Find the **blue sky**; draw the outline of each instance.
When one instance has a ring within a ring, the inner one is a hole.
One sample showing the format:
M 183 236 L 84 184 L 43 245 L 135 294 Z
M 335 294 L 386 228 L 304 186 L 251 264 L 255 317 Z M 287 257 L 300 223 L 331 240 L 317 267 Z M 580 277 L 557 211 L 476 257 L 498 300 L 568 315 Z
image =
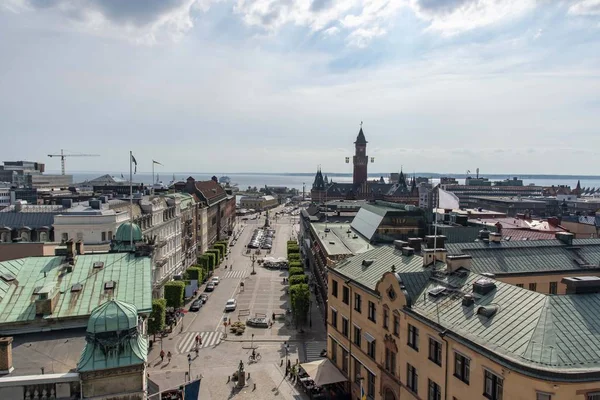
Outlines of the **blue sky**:
M 152 0 L 144 2 L 124 2 L 116 0 L 5 0 L 0 6 L 0 160 L 27 159 L 46 162 L 48 169 L 59 170 L 59 161 L 46 156 L 61 150 L 101 154 L 98 158 L 69 158 L 66 168 L 79 171 L 127 171 L 129 150 L 134 150 L 141 172 L 150 170 L 152 158 L 162 162 L 166 171 L 231 172 L 311 172 L 320 164 L 325 171 L 351 172 L 344 158 L 353 154 L 353 143 L 362 120 L 369 145 L 368 154 L 376 158 L 371 170 L 457 172 L 480 168 L 482 173 L 541 173 L 596 174 L 600 140 L 600 0 L 339 0 Z

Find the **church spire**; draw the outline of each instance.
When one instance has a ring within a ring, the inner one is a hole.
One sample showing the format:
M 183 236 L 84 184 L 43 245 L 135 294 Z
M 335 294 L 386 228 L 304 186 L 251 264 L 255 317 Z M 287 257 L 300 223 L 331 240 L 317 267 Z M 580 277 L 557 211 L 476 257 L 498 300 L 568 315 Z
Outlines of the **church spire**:
M 361 120 L 360 129 L 356 141 L 354 142 L 355 144 L 366 145 L 367 143 L 365 136 L 363 132 L 362 126 L 363 122 Z

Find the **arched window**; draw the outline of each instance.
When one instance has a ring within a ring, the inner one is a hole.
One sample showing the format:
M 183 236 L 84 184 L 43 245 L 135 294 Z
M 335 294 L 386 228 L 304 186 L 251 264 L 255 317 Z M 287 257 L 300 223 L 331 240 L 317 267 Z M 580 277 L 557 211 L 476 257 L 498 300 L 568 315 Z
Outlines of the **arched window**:
M 23 242 L 24 241 L 29 241 L 29 233 L 25 231 L 21 232 L 20 236 Z
M 39 240 L 40 242 L 44 242 L 48 241 L 48 233 L 46 232 L 40 232 L 39 235 Z
M 6 232 L 2 232 L 0 235 L 0 242 L 8 242 L 9 240 L 9 234 Z

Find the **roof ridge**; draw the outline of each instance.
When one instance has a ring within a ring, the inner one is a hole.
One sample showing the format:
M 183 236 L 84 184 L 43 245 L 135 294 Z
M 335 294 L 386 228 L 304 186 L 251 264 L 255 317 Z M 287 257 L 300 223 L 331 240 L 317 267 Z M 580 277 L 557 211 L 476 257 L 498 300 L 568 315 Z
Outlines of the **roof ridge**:
M 521 357 L 529 361 L 542 364 L 553 365 L 557 364 L 558 358 L 556 352 L 550 352 L 549 357 L 545 349 L 548 347 L 555 348 L 556 340 L 555 330 L 548 328 L 553 328 L 554 324 L 551 303 L 551 296 L 548 296 L 544 301 L 544 305 L 528 343 L 526 348 Z M 539 353 L 539 357 L 535 357 L 534 352 Z M 541 339 L 538 341 L 532 339 L 534 339 Z

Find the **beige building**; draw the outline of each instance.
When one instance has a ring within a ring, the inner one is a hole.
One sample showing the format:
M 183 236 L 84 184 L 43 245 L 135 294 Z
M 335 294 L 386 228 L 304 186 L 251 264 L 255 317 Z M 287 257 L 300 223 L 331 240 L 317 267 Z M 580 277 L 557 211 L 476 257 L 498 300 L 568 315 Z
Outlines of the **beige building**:
M 240 199 L 240 208 L 253 209 L 259 211 L 266 210 L 277 206 L 280 203 L 276 197 L 269 195 L 255 197 L 253 196 L 245 196 Z
M 551 296 L 514 286 L 469 270 L 470 256 L 446 256 L 443 251 L 425 251 L 421 257 L 401 242 L 393 246 L 384 246 L 349 258 L 330 270 L 328 305 L 328 357 L 348 379 L 347 388 L 353 399 L 359 399 L 361 382 L 368 398 L 378 400 L 416 399 L 449 400 L 489 399 L 494 400 L 599 400 L 600 395 L 600 318 L 596 318 L 600 294 L 580 292 L 600 290 L 600 279 L 571 280 L 569 295 Z M 434 257 L 438 260 L 433 267 Z

